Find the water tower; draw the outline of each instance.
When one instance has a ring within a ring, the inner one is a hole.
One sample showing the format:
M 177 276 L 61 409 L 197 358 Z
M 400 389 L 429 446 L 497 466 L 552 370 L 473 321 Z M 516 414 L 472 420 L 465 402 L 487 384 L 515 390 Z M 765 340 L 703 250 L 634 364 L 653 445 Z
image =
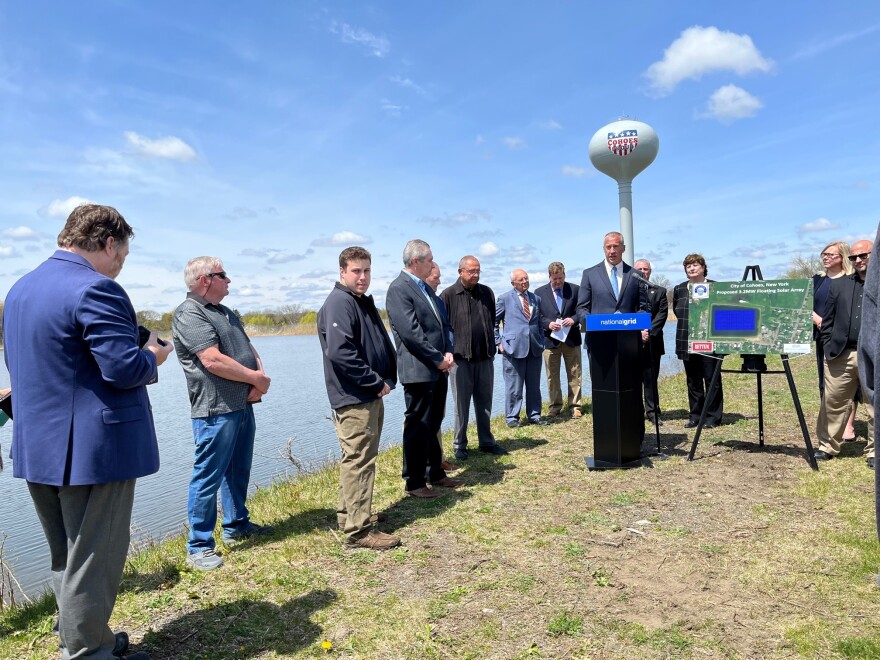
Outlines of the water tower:
M 619 197 L 620 229 L 626 246 L 625 261 L 632 265 L 635 258 L 635 248 L 633 236 L 632 197 L 632 180 L 652 163 L 656 157 L 659 147 L 659 139 L 653 128 L 646 123 L 629 119 L 619 119 L 598 130 L 591 139 L 589 145 L 589 154 L 592 164 L 601 172 L 616 180 L 618 184 Z

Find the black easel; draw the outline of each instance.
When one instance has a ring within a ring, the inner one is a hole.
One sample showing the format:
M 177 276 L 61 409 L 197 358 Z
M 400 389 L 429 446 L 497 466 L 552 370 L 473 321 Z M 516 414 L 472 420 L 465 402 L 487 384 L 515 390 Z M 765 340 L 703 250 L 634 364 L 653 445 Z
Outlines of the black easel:
M 781 354 L 783 370 L 767 370 L 765 355 L 742 355 L 743 362 L 740 371 L 722 369 L 724 355 L 717 356 L 718 361 L 706 395 L 706 402 L 710 401 L 716 390 L 720 373 L 754 373 L 757 378 L 757 390 L 759 429 L 759 446 L 764 447 L 764 432 L 762 375 L 766 373 L 782 373 L 786 375 L 793 403 L 798 417 L 808 456 L 808 462 L 813 470 L 818 470 L 818 466 L 792 373 L 790 367 L 788 354 Z M 693 461 L 707 412 L 708 406 L 704 405 L 698 424 L 694 439 L 688 457 L 688 461 Z M 751 280 L 763 280 L 759 265 L 746 266 L 743 274 L 742 281 Z

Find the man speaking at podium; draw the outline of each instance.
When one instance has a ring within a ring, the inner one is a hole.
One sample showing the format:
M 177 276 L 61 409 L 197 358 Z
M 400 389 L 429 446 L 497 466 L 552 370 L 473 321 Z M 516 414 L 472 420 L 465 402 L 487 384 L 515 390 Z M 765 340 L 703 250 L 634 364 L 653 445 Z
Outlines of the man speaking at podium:
M 587 347 L 590 354 L 590 367 L 593 392 L 594 448 L 597 466 L 601 461 L 606 467 L 618 467 L 638 460 L 644 435 L 644 409 L 642 400 L 640 352 L 644 343 L 648 341 L 649 330 L 642 330 L 640 338 L 631 337 L 631 331 L 624 330 L 620 332 L 587 332 Z M 584 270 L 578 296 L 578 317 L 583 319 L 585 329 L 589 328 L 586 317 L 592 314 L 629 314 L 649 311 L 645 282 L 630 265 L 623 263 L 622 258 L 626 248 L 622 235 L 618 232 L 609 232 L 604 236 L 603 247 L 605 259 L 597 265 Z M 630 382 L 632 374 L 638 371 L 639 380 Z
M 633 268 L 621 260 L 626 249 L 622 235 L 618 232 L 610 232 L 604 236 L 603 249 L 606 258 L 597 265 L 584 270 L 578 298 L 578 314 L 582 318 L 589 314 L 605 314 L 645 312 L 649 311 L 645 287 L 634 274 Z M 642 330 L 642 340 L 647 342 L 649 330 Z

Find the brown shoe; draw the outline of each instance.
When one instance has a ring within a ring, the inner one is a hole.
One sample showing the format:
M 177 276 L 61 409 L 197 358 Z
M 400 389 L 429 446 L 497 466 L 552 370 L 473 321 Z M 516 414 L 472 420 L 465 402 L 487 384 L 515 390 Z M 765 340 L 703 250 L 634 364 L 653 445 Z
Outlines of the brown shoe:
M 456 488 L 465 485 L 463 481 L 459 479 L 455 479 L 447 476 L 442 479 L 438 481 L 431 482 L 431 486 L 439 486 L 449 488 Z
M 427 499 L 439 497 L 441 496 L 441 493 L 432 490 L 426 486 L 417 489 L 411 490 L 406 491 L 407 495 L 418 498 L 427 498 Z
M 375 524 L 387 521 L 389 516 L 383 512 L 372 513 L 369 520 L 371 524 Z
M 384 533 L 377 530 L 372 529 L 365 535 L 356 539 L 348 539 L 345 544 L 347 548 L 355 549 L 360 548 L 379 550 L 386 550 L 400 545 L 401 541 L 399 537 Z
M 572 419 L 573 418 L 580 418 L 584 415 L 580 409 L 574 409 L 571 414 Z
M 441 461 L 441 468 L 446 472 L 456 471 L 456 470 L 460 469 L 459 466 L 453 464 L 445 460 Z

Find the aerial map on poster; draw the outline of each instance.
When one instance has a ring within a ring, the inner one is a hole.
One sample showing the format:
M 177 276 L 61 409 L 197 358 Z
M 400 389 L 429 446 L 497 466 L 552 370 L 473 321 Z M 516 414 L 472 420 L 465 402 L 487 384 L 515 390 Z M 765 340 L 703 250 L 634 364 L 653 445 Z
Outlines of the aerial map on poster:
M 788 280 L 749 280 L 733 282 L 717 282 L 689 285 L 689 348 L 692 353 L 745 354 L 801 354 L 811 352 L 813 288 L 810 279 L 792 279 Z

